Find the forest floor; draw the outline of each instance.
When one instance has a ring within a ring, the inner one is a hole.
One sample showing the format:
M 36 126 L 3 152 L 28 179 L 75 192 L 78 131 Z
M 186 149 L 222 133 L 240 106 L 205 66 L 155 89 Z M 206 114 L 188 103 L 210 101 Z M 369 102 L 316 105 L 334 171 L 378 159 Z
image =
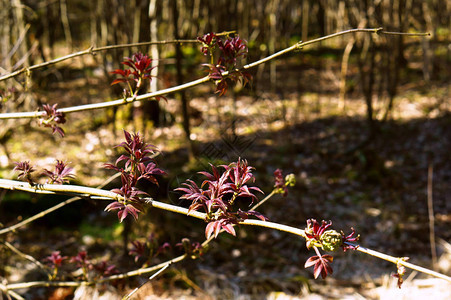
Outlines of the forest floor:
M 368 137 L 364 100 L 351 94 L 344 104 L 338 101 L 337 93 L 312 91 L 301 87 L 302 93 L 288 89 L 283 95 L 265 92 L 256 97 L 244 96 L 229 97 L 203 96 L 201 91 L 191 94 L 191 105 L 196 113 L 191 136 L 199 156 L 193 161 L 189 161 L 183 131 L 180 125 L 177 99 L 169 98 L 159 103 L 176 122 L 162 127 L 148 127 L 144 132 L 146 139 L 163 151 L 155 160 L 169 175 L 161 179 L 160 189 L 151 191 L 158 200 L 179 204 L 178 195 L 172 191 L 187 178 L 202 180 L 194 173 L 208 168 L 208 162 L 227 163 L 242 157 L 255 167 L 256 184 L 268 195 L 273 187 L 272 173 L 278 168 L 296 175 L 297 184 L 286 198 L 276 195 L 259 210 L 272 221 L 304 229 L 306 219 L 333 220 L 333 228 L 347 232 L 353 227 L 360 235 L 363 246 L 395 256 L 408 256 L 413 263 L 432 269 L 427 199 L 428 169 L 433 175 L 432 186 L 435 221 L 434 226 L 438 252 L 437 271 L 451 275 L 451 109 L 449 85 L 445 82 L 432 87 L 422 83 L 401 85 L 390 120 L 378 123 L 378 132 L 365 146 L 354 148 Z M 141 289 L 139 299 L 395 299 L 451 299 L 451 290 L 446 282 L 409 271 L 402 289 L 397 288 L 394 274 L 397 266 L 357 252 L 336 253 L 333 264 L 334 274 L 325 280 L 313 280 L 312 269 L 304 269 L 305 260 L 313 254 L 305 248 L 305 241 L 284 233 L 257 228 L 239 228 L 236 238 L 222 234 L 201 259 L 183 261 Z M 122 136 L 120 129 L 113 133 L 111 124 L 103 124 L 108 112 L 90 112 L 86 114 L 72 114 L 64 127 L 68 135 L 63 139 L 50 135 L 49 129 L 26 125 L 14 131 L 11 141 L 6 144 L 10 158 L 3 153 L 0 158 L 2 178 L 13 178 L 12 161 L 30 160 L 39 168 L 48 167 L 56 158 L 71 162 L 77 176 L 75 183 L 96 186 L 112 174 L 101 167 L 105 162 L 114 162 Z M 61 250 L 64 255 L 75 255 L 80 244 L 93 257 L 106 257 L 124 272 L 138 267 L 130 257 L 128 263 L 123 262 L 121 238 L 123 226 L 118 224 L 115 214 L 102 212 L 105 205 L 84 201 L 48 216 L 33 225 L 8 236 L 7 240 L 21 250 L 41 260 L 53 250 Z M 167 242 L 174 245 L 185 237 L 202 243 L 205 223 L 167 212 L 150 210 L 133 225 L 130 238 L 143 240 L 152 233 L 160 243 Z M 3 225 L 8 226 L 62 200 L 8 193 L 2 195 L 0 207 Z M 9 281 L 18 281 L 42 279 L 25 261 L 4 252 L 1 258 L 11 264 Z M 74 105 L 74 99 L 83 99 L 84 90 L 73 87 L 84 82 L 72 81 L 69 95 L 63 84 L 42 97 L 61 99 L 60 107 Z M 24 291 L 32 299 L 62 299 L 65 292 L 74 293 L 72 288 L 45 289 L 38 288 Z M 337 90 L 337 81 L 328 69 L 318 72 L 306 70 L 299 80 L 327 81 L 324 85 Z M 102 292 L 109 299 L 116 299 L 146 279 L 142 278 L 119 284 Z M 387 100 L 375 101 L 376 117 L 381 119 Z M 92 296 L 94 291 L 85 286 L 76 290 L 80 298 Z M 177 250 L 172 250 L 167 257 L 156 258 L 155 264 L 177 254 Z M 102 82 L 93 80 L 90 85 L 94 92 Z M 134 129 L 131 124 L 123 126 L 128 130 Z

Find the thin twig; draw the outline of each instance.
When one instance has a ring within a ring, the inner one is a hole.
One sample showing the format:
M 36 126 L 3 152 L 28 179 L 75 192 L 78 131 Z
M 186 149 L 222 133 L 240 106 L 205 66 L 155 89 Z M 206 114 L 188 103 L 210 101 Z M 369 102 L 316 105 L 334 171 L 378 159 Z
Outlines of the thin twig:
M 431 162 L 428 167 L 427 195 L 428 216 L 429 222 L 429 233 L 431 250 L 432 264 L 433 269 L 437 271 L 437 254 L 435 238 L 435 218 L 433 204 L 433 166 Z
M 395 257 L 386 254 L 370 249 L 360 246 L 356 249 L 356 250 L 367 254 L 372 256 L 377 257 L 395 264 L 399 264 L 414 270 L 433 276 L 439 278 L 443 279 L 451 283 L 451 277 L 445 275 L 419 266 L 408 262 L 403 260 L 403 258 Z
M 133 102 L 146 100 L 176 92 L 196 86 L 204 83 L 210 81 L 209 75 L 205 77 L 174 87 L 141 95 L 136 97 L 131 97 L 124 99 L 119 99 L 106 102 L 76 106 L 59 109 L 57 110 L 64 113 L 69 113 L 89 110 L 106 108 L 118 106 Z M 382 28 L 374 28 L 372 29 L 353 29 L 340 32 L 319 38 L 304 42 L 299 42 L 294 45 L 267 57 L 242 67 L 241 69 L 244 70 L 249 69 L 286 54 L 293 51 L 298 50 L 308 45 L 347 34 L 361 32 L 385 34 L 382 30 Z M 42 117 L 46 114 L 43 110 L 38 112 L 5 113 L 0 114 L 0 119 L 38 118 Z M 417 34 L 408 34 L 411 35 L 423 36 L 428 34 L 421 33 Z M 231 72 L 222 72 L 222 76 L 228 76 Z M 239 71 L 240 69 L 235 70 Z
M 167 263 L 166 265 L 154 274 L 148 278 L 148 280 L 138 287 L 136 288 L 131 292 L 127 295 L 122 298 L 123 300 L 127 300 L 131 298 L 136 292 L 146 284 L 149 282 L 161 273 L 170 266 L 170 263 Z
M 91 286 L 96 284 L 103 283 L 116 280 L 128 278 L 141 275 L 150 273 L 159 270 L 168 264 L 172 264 L 181 261 L 188 255 L 184 254 L 168 261 L 148 268 L 144 268 L 117 275 L 114 275 L 96 280 L 92 281 L 77 281 L 79 282 L 71 281 L 39 281 L 20 283 L 14 283 L 6 285 L 6 289 L 12 290 L 35 287 L 64 287 Z
M 122 200 L 122 197 L 116 193 L 99 189 L 73 185 L 57 185 L 51 184 L 37 185 L 33 188 L 27 183 L 11 180 L 0 179 L 0 188 L 4 188 L 5 185 L 12 189 L 13 189 L 17 186 L 25 188 L 32 192 L 38 189 L 56 192 L 65 193 L 69 192 L 74 193 L 78 193 L 84 196 L 97 195 L 104 197 L 109 197 L 113 200 Z M 277 223 L 265 221 L 249 219 L 239 222 L 240 225 L 246 225 L 264 227 L 286 232 L 305 237 L 304 230 L 297 228 Z M 186 208 L 157 201 L 150 198 L 144 198 L 145 201 L 153 207 L 205 220 L 206 218 L 206 214 L 197 211 L 191 212 Z M 412 269 L 444 279 L 451 282 L 451 277 L 423 268 L 407 262 L 402 262 L 403 265 Z M 393 257 L 373 250 L 362 247 L 358 247 L 359 251 L 381 258 L 394 263 L 399 263 L 400 258 Z
M 274 189 L 273 191 L 264 198 L 257 203 L 249 209 L 251 210 L 255 210 L 260 206 L 266 202 L 268 200 L 274 195 L 276 194 L 275 191 Z
M 118 99 L 106 102 L 76 106 L 58 109 L 59 112 L 68 113 L 98 109 L 107 108 L 123 105 L 137 101 L 141 101 L 146 99 L 153 98 L 176 92 L 196 86 L 206 82 L 210 81 L 209 75 L 200 79 L 186 83 L 182 85 L 162 90 L 155 92 L 145 94 L 134 97 L 130 97 L 123 99 Z M 34 118 L 39 118 L 45 116 L 45 111 L 38 111 L 36 112 L 5 113 L 0 114 L 0 119 L 11 119 Z
M 427 32 L 428 33 L 414 33 L 396 32 L 390 32 L 381 30 L 381 31 L 378 32 L 379 34 L 394 35 L 414 36 L 431 36 L 431 33 Z
M 55 193 L 66 194 L 76 194 L 81 197 L 85 197 L 100 196 L 100 199 L 105 199 L 109 200 L 113 199 L 117 200 L 122 198 L 119 195 L 113 192 L 100 189 L 83 186 L 73 185 L 44 184 L 37 184 L 33 185 L 33 186 L 26 182 L 4 179 L 0 179 L 0 188 L 8 189 L 13 190 L 20 190 L 29 192 L 34 193 L 46 192 L 46 191 Z
M 12 251 L 21 257 L 32 262 L 33 263 L 41 269 L 45 271 L 47 273 L 51 275 L 48 271 L 46 267 L 40 262 L 30 255 L 26 254 L 22 252 L 11 244 L 9 242 L 5 241 L 4 244 L 6 246 Z

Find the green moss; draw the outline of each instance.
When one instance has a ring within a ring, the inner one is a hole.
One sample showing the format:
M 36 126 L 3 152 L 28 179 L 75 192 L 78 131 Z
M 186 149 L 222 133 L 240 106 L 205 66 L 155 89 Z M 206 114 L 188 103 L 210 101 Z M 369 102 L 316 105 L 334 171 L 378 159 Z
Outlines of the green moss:
M 96 239 L 98 238 L 104 241 L 112 241 L 116 240 L 120 236 L 123 231 L 123 224 L 118 222 L 114 224 L 109 226 L 105 226 L 104 224 L 95 224 L 91 222 L 84 221 L 80 224 L 79 229 L 80 235 L 83 236 L 87 235 L 91 236 Z

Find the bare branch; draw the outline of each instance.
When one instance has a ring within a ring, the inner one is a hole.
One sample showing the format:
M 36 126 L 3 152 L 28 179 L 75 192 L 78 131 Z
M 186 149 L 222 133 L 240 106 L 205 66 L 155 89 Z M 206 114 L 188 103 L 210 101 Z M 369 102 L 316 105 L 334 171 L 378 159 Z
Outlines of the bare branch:
M 19 75 L 23 73 L 28 72 L 51 65 L 59 63 L 63 61 L 71 59 L 77 57 L 89 54 L 94 54 L 97 52 L 125 48 L 153 45 L 178 44 L 189 43 L 196 43 L 200 42 L 196 39 L 175 39 L 177 40 L 155 41 L 132 43 L 126 44 L 112 45 L 100 47 L 96 47 L 92 46 L 85 50 L 74 53 L 58 58 L 45 62 L 31 66 L 27 68 L 23 68 L 19 70 L 4 75 L 0 77 L 0 82 L 8 79 Z M 236 31 L 226 31 L 217 34 L 218 36 L 222 36 L 232 34 Z M 17 43 L 20 44 L 23 38 L 22 35 Z M 29 26 L 28 24 L 26 30 L 28 30 Z M 23 35 L 26 33 L 24 31 Z
M 395 265 L 399 264 L 411 269 L 439 278 L 443 279 L 451 283 L 451 277 L 445 275 L 414 264 L 405 261 L 401 258 L 388 255 L 377 251 L 360 246 L 356 249 L 356 250 L 369 255 L 394 263 Z
M 134 294 L 141 288 L 146 284 L 149 282 L 161 273 L 170 266 L 170 263 L 167 263 L 166 265 L 150 277 L 149 277 L 147 281 L 142 284 L 142 285 L 136 288 L 131 292 L 127 295 L 122 298 L 122 299 L 127 300 L 131 298 L 133 294 Z
M 13 231 L 30 223 L 36 220 L 45 216 L 50 213 L 55 211 L 64 206 L 79 200 L 83 198 L 79 197 L 73 197 L 58 204 L 37 214 L 18 223 L 9 227 L 1 229 L 0 231 L 0 235 Z M 100 185 L 96 188 L 102 188 L 112 181 L 120 176 L 120 173 L 116 173 L 105 181 Z
M 80 195 L 87 196 L 95 195 L 117 200 L 122 197 L 112 192 L 106 191 L 99 189 L 73 185 L 55 185 L 45 184 L 32 187 L 27 183 L 10 180 L 0 179 L 0 188 L 8 187 L 14 189 L 18 187 L 23 187 L 26 191 L 44 190 L 62 193 L 79 193 Z M 357 250 L 364 253 L 371 255 L 396 264 L 400 264 L 406 267 L 437 277 L 451 282 L 451 277 L 427 269 L 404 261 L 400 258 L 391 256 L 366 248 L 358 246 Z M 251 219 L 246 219 L 238 224 L 243 225 L 256 226 L 274 229 L 303 237 L 305 237 L 305 232 L 301 229 L 277 223 Z M 149 198 L 144 198 L 145 201 L 153 207 L 205 220 L 207 214 L 196 211 L 191 212 L 186 208 L 156 201 Z M 103 282 L 123 278 L 118 276 L 124 276 L 128 277 L 143 274 L 142 272 L 152 272 L 156 269 L 145 269 L 134 273 L 125 273 L 129 275 L 117 275 L 105 278 L 96 282 Z M 40 282 L 46 286 L 54 286 L 55 282 Z M 13 285 L 7 285 L 8 289 L 20 288 L 29 286 L 16 287 Z M 91 285 L 95 282 L 83 282 L 84 285 Z M 175 259 L 183 260 L 185 256 L 181 256 Z M 37 286 L 44 286 L 37 283 L 33 283 Z M 57 286 L 68 286 L 70 285 L 55 285 Z M 211 240 L 207 240 L 204 244 L 209 242 Z
M 25 299 L 15 292 L 8 289 L 4 284 L 0 283 L 0 290 L 5 293 L 8 297 L 10 296 L 14 298 L 14 299 L 21 300 L 25 300 Z
M 150 93 L 145 94 L 135 97 L 131 97 L 124 99 L 119 99 L 106 102 L 76 106 L 59 109 L 58 111 L 65 113 L 69 113 L 90 110 L 106 108 L 122 105 L 136 101 L 141 101 L 176 92 L 196 86 L 204 83 L 210 81 L 209 75 L 202 78 L 174 87 Z M 242 67 L 242 69 L 249 69 L 264 63 L 293 51 L 299 50 L 308 45 L 316 43 L 343 35 L 352 33 L 363 32 L 369 33 L 386 34 L 381 28 L 374 28 L 372 29 L 353 29 L 340 32 L 319 38 L 304 42 L 299 42 L 294 45 L 287 48 L 267 57 Z M 4 113 L 0 114 L 0 119 L 40 118 L 46 114 L 43 110 L 39 112 Z M 416 34 L 408 34 L 411 35 L 420 36 L 429 35 L 426 33 L 420 33 Z M 230 74 L 230 72 L 223 72 L 221 76 L 226 76 Z M 72 54 L 72 57 L 78 56 L 80 54 Z M 89 49 L 81 52 L 93 51 Z
M 46 273 L 50 274 L 47 269 L 42 263 L 37 260 L 32 256 L 24 253 L 22 252 L 11 244 L 5 240 L 4 245 L 7 247 L 12 251 L 21 257 L 32 262 L 33 263 L 41 269 L 45 271 Z
M 157 45 L 163 44 L 184 43 L 190 43 L 199 42 L 196 40 L 170 40 L 166 41 L 155 41 L 127 44 L 113 45 L 95 48 L 91 47 L 85 50 L 80 51 L 58 58 L 45 62 L 31 66 L 27 68 L 23 68 L 0 77 L 0 82 L 19 75 L 23 73 L 28 72 L 51 65 L 59 63 L 73 58 L 90 54 L 93 54 L 97 52 L 116 49 L 142 46 L 158 44 Z

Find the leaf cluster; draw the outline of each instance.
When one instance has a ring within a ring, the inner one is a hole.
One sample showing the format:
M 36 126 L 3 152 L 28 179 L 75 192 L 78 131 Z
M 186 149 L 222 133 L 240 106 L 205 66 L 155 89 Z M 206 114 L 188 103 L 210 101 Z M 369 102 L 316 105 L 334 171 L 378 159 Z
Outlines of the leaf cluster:
M 58 104 L 57 103 L 53 105 L 45 104 L 44 103 L 43 107 L 45 114 L 43 117 L 39 119 L 39 124 L 48 127 L 52 128 L 52 134 L 58 133 L 61 137 L 64 137 L 65 133 L 62 127 L 59 126 L 59 124 L 63 124 L 66 122 L 65 115 L 64 113 L 57 110 L 57 106 Z
M 188 200 L 192 202 L 189 208 L 189 211 L 203 210 L 206 214 L 206 222 L 208 222 L 205 230 L 205 234 L 207 238 L 213 235 L 216 237 L 221 229 L 223 229 L 230 234 L 235 235 L 235 231 L 233 225 L 237 224 L 241 221 L 246 219 L 250 216 L 254 216 L 262 220 L 266 220 L 266 217 L 255 211 L 242 211 L 241 209 L 235 210 L 233 204 L 238 200 L 245 198 L 251 198 L 252 202 L 258 199 L 255 192 L 263 193 L 258 187 L 248 186 L 248 182 L 254 182 L 255 179 L 252 173 L 253 167 L 249 166 L 246 160 L 239 159 L 237 162 L 219 166 L 225 170 L 221 174 L 216 166 L 211 165 L 212 173 L 204 172 L 198 172 L 206 177 L 200 187 L 193 181 L 189 180 L 176 190 L 185 193 L 179 198 Z
M 246 40 L 242 39 L 237 34 L 235 37 L 227 36 L 225 38 L 214 33 L 208 33 L 201 37 L 198 37 L 198 41 L 202 43 L 201 52 L 205 55 L 210 55 L 210 64 L 202 64 L 209 69 L 208 70 L 210 79 L 214 81 L 216 85 L 216 89 L 215 93 L 218 93 L 220 97 L 226 93 L 230 82 L 234 83 L 241 82 L 245 85 L 251 81 L 252 77 L 248 72 L 238 70 L 238 60 L 247 57 L 248 49 Z M 215 64 L 215 52 L 219 52 L 218 56 Z M 228 72 L 228 75 L 224 76 L 224 72 Z
M 131 134 L 124 130 L 125 141 L 115 147 L 122 147 L 127 154 L 120 155 L 114 164 L 104 164 L 105 168 L 114 170 L 121 173 L 121 187 L 111 190 L 123 197 L 121 199 L 111 203 L 104 209 L 107 211 L 118 210 L 118 217 L 121 223 L 130 213 L 136 220 L 138 217 L 138 213 L 144 209 L 144 200 L 140 197 L 147 194 L 139 189 L 136 185 L 140 179 L 144 179 L 154 184 L 159 185 L 155 175 L 162 175 L 166 174 L 163 170 L 159 169 L 154 161 L 150 156 L 158 152 L 155 146 L 145 143 L 138 133 Z M 117 166 L 125 160 L 124 168 Z

